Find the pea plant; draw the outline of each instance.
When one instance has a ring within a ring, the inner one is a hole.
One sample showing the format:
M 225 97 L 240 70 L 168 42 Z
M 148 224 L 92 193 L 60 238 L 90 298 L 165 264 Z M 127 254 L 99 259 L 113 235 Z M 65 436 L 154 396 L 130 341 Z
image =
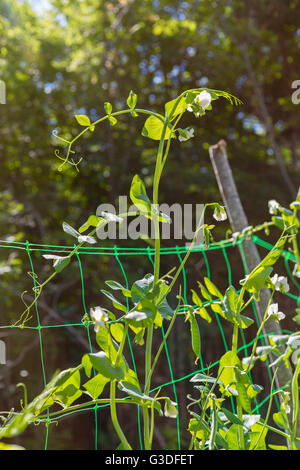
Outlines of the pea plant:
M 208 323 L 212 319 L 203 304 L 203 300 L 208 301 L 211 309 L 232 324 L 233 329 L 231 349 L 220 358 L 218 373 L 215 377 L 209 374 L 198 373 L 191 378 L 199 397 L 189 396 L 190 403 L 188 409 L 191 416 L 189 430 L 192 436 L 189 448 L 194 449 L 266 450 L 266 433 L 275 433 L 286 439 L 286 445 L 269 444 L 269 449 L 280 450 L 299 450 L 300 446 L 298 422 L 299 404 L 298 380 L 300 371 L 300 332 L 279 335 L 274 333 L 269 336 L 269 344 L 265 346 L 258 346 L 259 338 L 266 323 L 272 319 L 277 322 L 285 318 L 285 314 L 279 310 L 278 303 L 274 303 L 274 295 L 278 292 L 285 293 L 289 291 L 289 285 L 286 277 L 275 274 L 271 276 L 272 271 L 282 252 L 285 245 L 290 245 L 290 251 L 294 256 L 295 262 L 293 274 L 299 278 L 299 253 L 297 239 L 299 227 L 298 212 L 300 208 L 300 190 L 297 197 L 288 210 L 274 200 L 269 201 L 269 210 L 272 216 L 272 220 L 255 228 L 247 227 L 243 233 L 236 233 L 232 235 L 236 241 L 241 237 L 249 237 L 257 231 L 263 229 L 268 233 L 271 226 L 278 227 L 282 232 L 275 246 L 250 274 L 240 281 L 242 287 L 238 293 L 232 285 L 228 287 L 224 295 L 219 290 L 208 278 L 204 278 L 205 285 L 199 283 L 202 300 L 196 292 L 192 291 L 195 308 L 191 306 L 186 306 L 202 316 Z M 239 329 L 246 329 L 254 322 L 242 313 L 253 299 L 259 300 L 261 290 L 265 287 L 269 289 L 270 294 L 268 303 L 254 339 L 251 354 L 241 359 L 237 354 Z M 254 368 L 257 361 L 265 361 L 270 353 L 274 358 L 269 367 L 275 369 L 272 380 L 266 415 L 264 419 L 258 414 L 252 414 L 252 401 L 264 388 L 253 383 L 248 373 Z M 290 371 L 291 381 L 274 391 L 273 387 L 278 369 L 281 365 Z M 273 413 L 273 420 L 277 427 L 270 425 L 269 421 L 274 395 L 280 395 L 280 411 Z M 224 404 L 230 398 L 235 403 L 237 412 L 233 414 Z M 297 307 L 294 321 L 299 325 L 299 311 Z M 293 370 L 289 361 L 290 357 L 294 366 Z
M 162 275 L 160 267 L 161 250 L 160 225 L 170 223 L 170 218 L 159 210 L 159 186 L 173 138 L 183 142 L 194 136 L 193 127 L 179 128 L 179 122 L 187 111 L 197 118 L 204 116 L 212 107 L 213 101 L 223 97 L 233 104 L 239 104 L 239 100 L 227 92 L 200 88 L 185 91 L 172 101 L 166 103 L 164 115 L 137 107 L 137 95 L 132 92 L 128 96 L 126 109 L 113 112 L 111 103 L 104 103 L 105 115 L 93 123 L 87 115 L 77 115 L 76 120 L 83 130 L 70 141 L 56 135 L 66 150 L 63 157 L 58 150 L 54 153 L 61 161 L 59 169 L 69 164 L 77 170 L 81 160 L 75 162 L 73 146 L 84 134 L 95 131 L 95 127 L 108 120 L 113 127 L 120 116 L 128 114 L 132 117 L 147 115 L 141 135 L 158 142 L 151 199 L 147 193 L 145 184 L 138 175 L 134 175 L 130 189 L 130 197 L 137 210 L 116 215 L 104 211 L 100 216 L 92 214 L 77 231 L 65 221 L 62 228 L 67 234 L 76 238 L 77 244 L 69 256 L 43 255 L 53 262 L 53 273 L 41 284 L 36 278 L 35 298 L 26 308 L 18 322 L 21 326 L 29 319 L 31 310 L 38 300 L 45 286 L 66 268 L 84 244 L 94 244 L 97 231 L 112 222 L 122 223 L 128 217 L 142 215 L 153 222 L 155 235 L 154 270 L 132 284 L 130 289 L 113 280 L 106 280 L 106 289 L 101 290 L 111 303 L 110 310 L 101 306 L 94 306 L 84 320 L 86 325 L 93 325 L 98 351 L 84 354 L 80 364 L 56 374 L 41 393 L 29 403 L 26 394 L 21 412 L 10 411 L 0 427 L 0 439 L 17 437 L 30 423 L 50 419 L 97 404 L 109 404 L 111 420 L 122 449 L 131 450 L 132 446 L 118 421 L 118 407 L 125 403 L 141 407 L 143 416 L 143 448 L 152 450 L 156 415 L 176 419 L 178 412 L 177 404 L 159 391 L 154 395 L 151 385 L 158 361 L 178 315 L 184 315 L 191 332 L 191 347 L 197 359 L 201 353 L 201 342 L 197 314 L 209 322 L 211 318 L 201 298 L 209 300 L 212 310 L 231 323 L 233 329 L 231 350 L 221 357 L 217 377 L 198 373 L 192 379 L 201 397 L 190 397 L 188 409 L 192 416 L 188 428 L 191 434 L 190 449 L 252 449 L 265 448 L 265 433 L 272 431 L 286 438 L 290 448 L 299 448 L 296 435 L 298 411 L 298 377 L 300 370 L 298 355 L 294 355 L 295 364 L 292 383 L 293 417 L 289 418 L 289 393 L 285 391 L 272 392 L 266 418 L 251 414 L 251 401 L 262 388 L 250 381 L 249 373 L 258 360 L 264 360 L 270 351 L 278 355 L 277 362 L 286 361 L 298 349 L 300 338 L 297 333 L 279 341 L 285 342 L 286 349 L 283 353 L 274 339 L 272 344 L 265 349 L 258 346 L 258 341 L 265 323 L 271 318 L 279 321 L 283 315 L 272 301 L 275 291 L 287 289 L 286 281 L 276 274 L 271 278 L 271 273 L 286 243 L 291 243 L 297 260 L 296 277 L 300 271 L 300 262 L 296 237 L 298 226 L 297 212 L 300 205 L 300 195 L 295 202 L 293 212 L 288 212 L 277 203 L 270 208 L 277 212 L 272 221 L 248 232 L 264 229 L 276 224 L 282 232 L 275 246 L 256 268 L 243 280 L 239 291 L 230 285 L 223 296 L 210 279 L 204 278 L 205 286 L 199 283 L 200 293 L 192 291 L 193 305 L 186 305 L 177 281 L 196 241 L 199 231 L 203 232 L 206 247 L 211 243 L 213 225 L 204 224 L 205 212 L 211 209 L 217 222 L 227 218 L 225 207 L 215 202 L 205 204 L 193 241 L 179 266 Z M 254 321 L 242 313 L 253 299 L 258 299 L 261 291 L 266 286 L 271 292 L 270 301 L 254 340 L 250 358 L 238 358 L 239 329 L 248 328 Z M 136 345 L 144 349 L 144 370 L 134 372 L 124 354 L 125 344 L 133 334 Z M 274 393 L 280 393 L 282 397 L 281 408 L 275 419 L 280 429 L 274 428 L 268 422 Z M 157 350 L 153 348 L 154 333 L 163 323 L 167 324 L 166 332 Z M 229 411 L 222 402 L 229 398 L 236 402 L 236 413 Z M 168 302 L 168 295 L 175 290 L 177 307 L 172 309 Z M 235 240 L 246 234 L 232 234 Z M 109 385 L 109 396 L 103 396 Z M 8 444 L 0 443 L 3 448 Z

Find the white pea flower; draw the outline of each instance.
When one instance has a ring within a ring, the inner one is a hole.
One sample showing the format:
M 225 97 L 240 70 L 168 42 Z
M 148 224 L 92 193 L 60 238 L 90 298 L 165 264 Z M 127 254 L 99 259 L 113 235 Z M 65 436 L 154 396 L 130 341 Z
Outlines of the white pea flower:
M 289 404 L 285 403 L 282 403 L 282 406 L 283 410 L 287 413 L 285 414 L 289 414 L 291 412 L 291 408 Z
M 227 215 L 224 207 L 216 203 L 214 211 L 213 216 L 217 221 L 223 221 L 227 219 Z
M 210 104 L 212 99 L 210 93 L 204 90 L 205 91 L 201 91 L 201 93 L 197 95 L 194 101 L 197 104 L 203 108 L 205 109 L 205 108 L 209 107 Z
M 186 141 L 194 137 L 194 129 L 192 128 L 188 128 L 184 129 L 178 129 L 179 133 L 179 137 L 178 138 L 180 142 Z
M 280 276 L 277 274 L 275 274 L 272 278 L 271 276 L 271 280 L 275 287 L 275 290 L 284 293 L 288 292 L 290 289 L 287 279 L 285 276 Z
M 282 312 L 278 311 L 278 303 L 274 303 L 269 306 L 267 316 L 268 314 L 268 318 L 272 317 L 275 321 L 279 322 L 279 321 L 284 319 L 285 318 L 285 314 Z
M 271 200 L 268 202 L 269 212 L 271 214 L 276 214 L 280 207 L 279 203 L 275 200 Z
M 0 275 L 7 273 L 13 270 L 12 269 L 10 266 L 9 266 L 0 266 Z
M 196 96 L 193 102 L 190 106 L 187 107 L 187 111 L 192 112 L 194 112 L 196 117 L 198 117 L 201 115 L 205 114 L 204 108 L 205 109 L 209 107 L 212 100 L 210 93 L 204 90 L 203 90 Z
M 281 403 L 281 407 L 288 415 L 291 411 L 291 408 L 289 404 L 290 398 L 290 393 L 288 392 L 283 392 L 282 394 L 283 402 Z
M 236 242 L 240 236 L 241 235 L 240 232 L 234 232 L 232 235 L 233 241 Z
M 98 332 L 100 328 L 104 328 L 105 326 L 105 322 L 108 321 L 108 314 L 100 307 L 98 306 L 90 309 L 90 313 L 91 319 L 95 322 L 94 326 L 94 330 L 96 333 Z
M 294 274 L 295 277 L 300 278 L 300 271 L 296 271 Z
M 171 399 L 166 399 L 165 402 L 164 414 L 166 417 L 173 418 L 177 418 L 178 414 L 177 403 L 170 400 Z

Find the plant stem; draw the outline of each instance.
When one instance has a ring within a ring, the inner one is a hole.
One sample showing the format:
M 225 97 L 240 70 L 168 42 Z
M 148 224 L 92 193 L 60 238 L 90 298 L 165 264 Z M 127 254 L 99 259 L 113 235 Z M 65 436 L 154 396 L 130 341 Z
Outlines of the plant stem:
M 259 337 L 262 330 L 267 320 L 267 316 L 269 307 L 272 301 L 274 293 L 274 290 L 273 290 L 268 303 L 263 319 L 259 328 L 256 334 L 255 340 L 253 345 L 252 352 L 250 358 L 250 360 L 247 367 L 246 372 L 247 374 L 250 370 L 251 366 L 256 349 Z
M 153 204 L 155 209 L 157 209 L 158 203 L 158 194 L 160 175 L 160 169 L 162 162 L 164 142 L 168 121 L 167 117 L 166 115 L 158 149 L 156 163 L 153 186 Z M 147 332 L 145 362 L 145 379 L 147 382 L 145 388 L 145 394 L 149 393 L 151 381 L 147 380 L 149 376 L 151 368 L 151 359 L 153 335 L 153 324 L 148 327 Z M 155 285 L 159 279 L 160 261 L 160 243 L 159 222 L 157 214 L 155 214 L 153 219 L 155 232 L 155 248 L 154 271 L 154 278 L 153 285 Z M 148 408 L 144 406 L 143 408 L 144 426 L 144 442 L 146 450 L 150 450 L 151 446 L 150 438 L 149 419 Z
M 235 323 L 234 328 L 232 342 L 232 351 L 236 354 L 237 352 L 238 341 L 238 337 L 239 327 Z M 245 445 L 244 442 L 244 434 L 243 427 L 242 425 L 238 425 L 238 431 L 240 447 L 241 450 L 244 450 Z M 242 408 L 238 395 L 236 399 L 237 403 L 237 410 L 238 418 L 242 421 L 243 421 L 243 417 Z
M 293 407 L 292 414 L 293 412 L 292 419 L 292 448 L 296 450 L 297 450 L 296 446 L 295 446 L 294 442 L 296 438 L 298 418 L 299 412 L 299 398 L 298 383 L 298 379 L 300 372 L 300 360 L 298 359 L 297 365 L 293 376 L 292 383 L 292 393 Z
M 123 447 L 126 450 L 131 450 L 131 447 L 128 442 L 126 437 L 123 432 L 118 421 L 116 409 L 115 394 L 116 382 L 114 379 L 110 384 L 110 401 L 111 417 L 113 425 L 118 436 L 119 437 Z

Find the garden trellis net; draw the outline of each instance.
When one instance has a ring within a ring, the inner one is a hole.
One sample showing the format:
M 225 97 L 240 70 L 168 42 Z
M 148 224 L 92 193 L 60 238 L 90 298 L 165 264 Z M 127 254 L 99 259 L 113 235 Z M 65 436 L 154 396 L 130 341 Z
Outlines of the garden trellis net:
M 150 264 L 148 273 L 153 268 L 154 254 L 154 249 L 149 247 L 143 248 L 129 248 L 116 246 L 110 247 L 91 247 L 80 247 L 76 254 L 81 286 L 82 315 L 73 322 L 45 324 L 39 308 L 39 298 L 31 311 L 32 318 L 29 323 L 21 324 L 2 324 L 4 316 L 1 311 L 0 331 L 4 334 L 12 329 L 18 329 L 18 335 L 25 331 L 31 330 L 38 337 L 39 356 L 36 360 L 35 367 L 35 375 L 42 375 L 42 381 L 45 386 L 52 376 L 47 374 L 47 359 L 52 352 L 45 345 L 44 335 L 47 329 L 56 328 L 56 336 L 60 334 L 62 329 L 79 328 L 83 329 L 87 339 L 90 351 L 84 352 L 92 352 L 93 348 L 92 344 L 93 324 L 89 318 L 86 297 L 85 260 L 90 256 L 99 258 L 104 257 L 113 258 L 126 288 L 130 288 L 125 266 L 125 262 L 130 262 L 133 256 Z M 180 282 L 184 299 L 188 298 L 189 283 L 188 266 L 192 261 L 193 255 L 197 255 L 197 259 L 201 258 L 201 274 L 211 279 L 212 273 L 210 257 L 211 253 L 216 252 L 222 256 L 224 266 L 226 270 L 227 286 L 233 284 L 232 268 L 229 254 L 229 250 L 239 250 L 241 257 L 243 269 L 242 277 L 247 274 L 246 261 L 243 243 L 245 239 L 241 238 L 236 241 L 226 240 L 216 243 L 212 243 L 209 247 L 204 249 L 203 245 L 195 245 L 192 249 L 191 256 L 182 271 Z M 51 423 L 59 423 L 60 419 L 80 412 L 93 413 L 94 429 L 92 446 L 96 449 L 101 449 L 101 413 L 103 408 L 107 408 L 110 404 L 100 404 L 95 400 L 85 407 L 73 405 L 63 413 L 49 414 L 43 419 L 38 418 L 37 422 L 41 425 L 45 425 L 43 444 L 44 448 L 48 449 L 49 434 L 55 431 L 55 426 L 51 427 Z M 43 261 L 42 255 L 46 253 L 66 256 L 74 250 L 74 246 L 44 245 L 40 244 L 4 241 L 0 241 L 0 248 L 5 252 L 11 250 L 21 250 L 26 257 L 33 284 L 33 293 L 38 284 L 39 277 L 34 265 L 38 256 Z M 206 352 L 204 347 L 198 362 L 196 366 L 191 362 L 191 369 L 181 377 L 174 376 L 174 359 L 169 351 L 169 337 L 164 346 L 168 377 L 164 377 L 164 382 L 151 390 L 152 393 L 169 386 L 173 395 L 172 399 L 178 403 L 177 386 L 184 381 L 189 381 L 197 373 L 216 372 L 214 368 L 218 366 L 218 360 L 207 364 L 205 356 Z M 287 251 L 283 251 L 281 255 L 283 260 L 283 266 L 294 288 L 285 294 L 296 309 L 300 304 L 300 286 L 292 274 L 292 264 L 295 260 L 294 255 Z M 268 400 L 272 378 L 268 360 L 264 364 L 269 383 L 269 391 L 259 400 L 260 394 L 254 400 L 253 413 L 259 414 L 261 409 Z M 179 264 L 188 250 L 185 245 L 161 249 L 162 259 L 169 256 L 175 256 Z M 217 325 L 224 352 L 228 351 L 230 343 L 224 331 L 224 324 L 215 312 L 214 329 Z M 241 329 L 241 342 L 239 352 L 243 351 L 244 356 L 248 356 L 254 341 L 245 339 L 245 331 Z M 128 334 L 129 351 L 133 369 L 138 373 L 135 357 L 135 350 L 136 346 Z M 181 416 L 179 412 L 177 419 L 176 428 L 177 449 L 182 448 L 182 441 Z M 264 251 L 272 249 L 273 245 L 254 235 L 251 240 Z M 140 411 L 137 405 L 136 426 L 139 438 L 139 447 L 143 448 Z M 252 317 L 259 326 L 259 320 L 254 301 L 251 305 L 253 313 Z M 266 338 L 262 333 L 260 337 L 260 345 L 266 345 Z M 163 339 L 165 333 L 163 325 L 160 331 Z M 274 401 L 278 409 L 279 403 L 276 395 Z M 231 405 L 234 411 L 234 405 L 232 401 Z M 204 306 L 210 302 L 206 301 Z

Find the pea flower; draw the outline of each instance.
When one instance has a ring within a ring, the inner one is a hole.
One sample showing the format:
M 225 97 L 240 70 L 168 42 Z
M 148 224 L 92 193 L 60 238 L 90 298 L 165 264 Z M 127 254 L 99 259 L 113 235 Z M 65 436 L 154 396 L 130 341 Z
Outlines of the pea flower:
M 290 398 L 290 393 L 288 392 L 283 392 L 282 394 L 282 398 L 283 400 L 281 404 L 281 408 L 288 414 L 291 412 L 291 408 L 289 404 Z
M 284 293 L 288 292 L 290 289 L 289 285 L 285 276 L 280 276 L 277 274 L 275 274 L 271 279 L 272 282 L 275 287 L 275 290 Z
M 171 418 L 177 418 L 178 413 L 177 404 L 178 403 L 171 401 L 169 398 L 165 400 L 164 416 Z
M 197 104 L 203 108 L 205 109 L 206 108 L 210 105 L 212 99 L 210 93 L 204 90 L 205 91 L 201 91 L 201 93 L 197 95 L 194 101 Z
M 98 306 L 90 309 L 90 314 L 91 318 L 94 322 L 94 330 L 96 333 L 98 332 L 100 328 L 104 328 L 105 326 L 105 322 L 108 321 L 108 314 L 100 307 Z
M 218 221 L 223 221 L 227 219 L 227 215 L 224 207 L 216 203 L 213 215 L 214 219 Z
M 269 212 L 271 214 L 276 214 L 280 207 L 279 203 L 275 200 L 271 200 L 268 202 Z
M 277 322 L 284 319 L 285 318 L 285 314 L 282 312 L 278 311 L 278 303 L 274 303 L 269 306 L 267 316 L 269 317 L 267 318 L 272 318 Z
M 182 129 L 177 129 L 179 133 L 179 137 L 178 138 L 180 142 L 186 141 L 194 137 L 194 129 L 189 127 L 190 128 Z
M 209 107 L 211 102 L 212 98 L 209 92 L 202 90 L 195 98 L 193 102 L 190 106 L 186 107 L 189 112 L 195 112 L 195 115 L 198 117 L 200 114 L 204 114 L 204 112 L 202 113 L 200 111 L 205 109 Z

